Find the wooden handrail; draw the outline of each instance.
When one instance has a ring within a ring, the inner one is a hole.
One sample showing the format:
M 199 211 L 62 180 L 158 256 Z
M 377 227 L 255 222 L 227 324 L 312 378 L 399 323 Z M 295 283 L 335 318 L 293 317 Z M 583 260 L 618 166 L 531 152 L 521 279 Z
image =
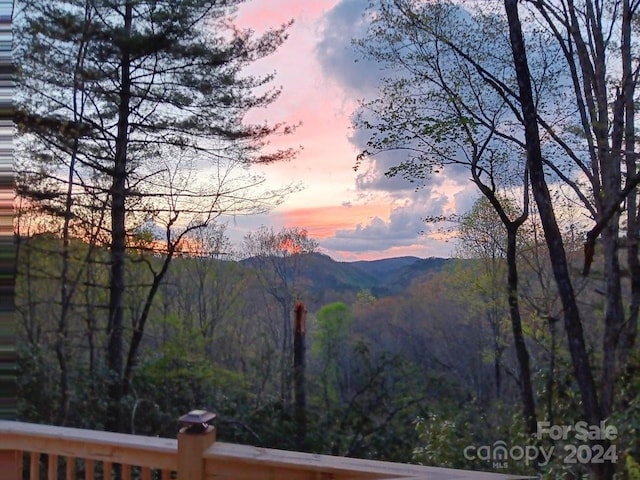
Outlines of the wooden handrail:
M 83 462 L 84 478 L 88 480 L 95 478 L 94 470 L 96 465 L 100 465 L 101 477 L 110 479 L 114 470 L 121 469 L 118 478 L 127 479 L 132 478 L 132 467 L 139 468 L 141 479 L 150 479 L 152 470 L 160 472 L 162 480 L 170 480 L 177 470 L 178 445 L 175 439 L 158 438 L 99 431 L 8 421 L 0 421 L 0 450 L 17 452 L 13 455 L 17 464 L 13 472 L 22 472 L 23 451 L 29 454 L 29 479 L 40 479 L 42 454 L 46 456 L 47 480 L 58 480 L 59 459 L 63 459 L 67 480 L 77 480 L 76 468 L 78 459 Z M 18 475 L 15 480 L 22 479 Z M 14 480 L 13 476 L 6 480 Z
M 67 457 L 71 457 L 160 469 L 177 470 L 177 440 L 100 431 L 8 421 L 0 421 L 0 449 L 42 453 Z
M 233 479 L 242 478 L 241 473 L 248 478 L 281 478 L 289 480 L 330 478 L 337 480 L 401 479 L 466 480 L 476 479 L 483 480 L 501 480 L 525 478 L 495 473 L 471 471 L 388 462 L 279 450 L 219 442 L 215 442 L 204 453 L 206 479 L 226 478 Z
M 525 478 L 500 474 L 449 469 L 285 451 L 219 442 L 215 442 L 215 431 L 208 439 L 194 434 L 180 435 L 178 440 L 8 421 L 0 421 L 0 451 L 30 453 L 30 478 L 37 478 L 32 469 L 40 469 L 40 454 L 48 455 L 49 480 L 56 479 L 58 458 L 73 459 L 66 464 L 71 466 L 71 473 L 67 471 L 67 478 L 74 478 L 75 458 L 85 462 L 85 478 L 93 478 L 93 465 L 102 462 L 103 477 L 111 478 L 112 465 L 121 463 L 126 469 L 120 478 L 131 478 L 130 466 L 140 467 L 142 479 L 152 477 L 151 472 L 155 470 L 162 472 L 162 480 L 172 478 L 177 474 L 178 480 L 234 480 L 251 479 L 258 480 L 275 478 L 289 480 L 325 479 L 342 480 L 404 479 L 465 480 L 502 480 Z M 14 458 L 23 458 L 21 453 Z M 200 478 L 194 477 L 196 471 Z

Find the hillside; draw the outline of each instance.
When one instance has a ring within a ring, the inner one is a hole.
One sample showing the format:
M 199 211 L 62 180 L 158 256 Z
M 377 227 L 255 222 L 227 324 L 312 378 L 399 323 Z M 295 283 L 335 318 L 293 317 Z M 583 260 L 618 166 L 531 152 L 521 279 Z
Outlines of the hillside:
M 425 278 L 435 272 L 441 271 L 444 266 L 452 259 L 434 258 L 423 259 L 409 256 L 369 261 L 339 262 L 326 255 L 319 253 L 310 253 L 300 258 L 298 267 L 302 282 L 311 293 L 318 294 L 330 291 L 346 293 L 350 292 L 355 293 L 364 289 L 369 290 L 376 296 L 392 295 L 398 293 L 407 287 L 414 281 Z M 251 266 L 256 264 L 256 260 L 252 257 L 241 261 L 242 265 Z M 286 261 L 284 258 L 276 261 Z
M 398 257 L 372 261 L 359 261 L 350 263 L 357 269 L 372 276 L 376 279 L 376 284 L 372 289 L 373 293 L 381 295 L 395 294 L 400 292 L 416 280 L 423 279 L 436 272 L 441 271 L 444 266 L 452 261 L 452 259 L 438 258 L 433 257 L 424 259 L 416 257 Z

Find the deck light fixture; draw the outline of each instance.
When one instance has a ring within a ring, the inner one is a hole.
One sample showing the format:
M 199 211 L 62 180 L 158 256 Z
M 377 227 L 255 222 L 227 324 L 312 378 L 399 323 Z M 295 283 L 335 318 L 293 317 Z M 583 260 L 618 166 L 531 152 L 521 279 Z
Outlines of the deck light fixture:
M 181 416 L 178 421 L 181 428 L 180 431 L 185 433 L 198 434 L 208 433 L 214 429 L 213 425 L 210 424 L 216 416 L 214 413 L 203 410 L 193 410 Z

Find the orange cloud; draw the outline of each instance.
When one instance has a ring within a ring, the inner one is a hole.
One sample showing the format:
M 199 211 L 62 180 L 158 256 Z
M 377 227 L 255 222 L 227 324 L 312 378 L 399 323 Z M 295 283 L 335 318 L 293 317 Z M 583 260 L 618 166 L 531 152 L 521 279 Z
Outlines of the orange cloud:
M 301 208 L 283 211 L 282 214 L 286 227 L 298 226 L 307 229 L 309 236 L 318 239 L 322 239 L 331 237 L 335 235 L 336 230 L 343 229 L 351 229 L 355 225 L 368 223 L 372 218 L 377 217 L 387 219 L 389 215 L 389 207 L 378 204 L 369 204 L 365 205 L 337 206 L 338 205 L 321 207 Z

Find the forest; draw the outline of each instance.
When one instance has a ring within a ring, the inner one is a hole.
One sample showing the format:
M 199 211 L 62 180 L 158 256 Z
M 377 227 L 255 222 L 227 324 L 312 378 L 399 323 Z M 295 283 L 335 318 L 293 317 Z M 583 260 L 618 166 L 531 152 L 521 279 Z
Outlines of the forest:
M 247 123 L 247 112 L 269 106 L 281 95 L 273 74 L 249 75 L 250 65 L 273 54 L 286 40 L 290 22 L 261 33 L 234 27 L 230 20 L 242 1 L 76 0 L 21 0 L 14 7 L 16 75 L 15 203 L 18 418 L 24 421 L 157 436 L 174 437 L 177 417 L 197 407 L 215 412 L 220 440 L 301 451 L 557 478 L 640 478 L 640 355 L 636 338 L 640 301 L 640 264 L 636 112 L 638 0 L 466 1 L 373 0 L 368 6 L 366 32 L 352 44 L 359 57 L 385 67 L 376 98 L 364 99 L 352 116 L 353 128 L 367 137 L 367 147 L 344 166 L 361 170 L 380 157 L 394 160 L 386 176 L 408 180 L 419 190 L 443 172 L 463 172 L 479 195 L 470 211 L 423 219 L 457 243 L 455 259 L 402 257 L 366 262 L 338 262 L 320 252 L 318 243 L 303 227 L 257 228 L 235 245 L 227 234 L 229 216 L 263 213 L 282 203 L 294 187 L 274 188 L 251 167 L 290 161 L 302 153 L 296 148 L 274 149 L 270 140 L 294 133 L 296 125 Z M 500 443 L 538 454 L 499 462 L 482 454 Z M 606 425 L 615 429 L 613 435 L 580 435 Z M 566 426 L 573 435 L 554 435 Z

